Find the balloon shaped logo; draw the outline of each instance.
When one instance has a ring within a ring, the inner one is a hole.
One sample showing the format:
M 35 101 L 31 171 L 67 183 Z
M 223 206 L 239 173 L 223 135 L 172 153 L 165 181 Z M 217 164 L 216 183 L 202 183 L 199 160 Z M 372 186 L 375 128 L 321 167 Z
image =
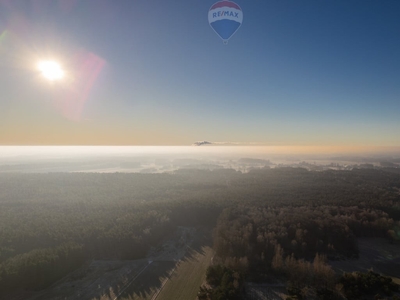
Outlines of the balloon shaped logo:
M 220 37 L 223 41 L 225 45 L 228 41 L 239 28 L 241 26 L 243 19 L 243 13 L 241 9 L 237 4 L 232 1 L 225 1 L 227 0 L 217 2 L 213 5 L 211 7 L 208 13 L 208 20 L 210 25 L 213 29 Z

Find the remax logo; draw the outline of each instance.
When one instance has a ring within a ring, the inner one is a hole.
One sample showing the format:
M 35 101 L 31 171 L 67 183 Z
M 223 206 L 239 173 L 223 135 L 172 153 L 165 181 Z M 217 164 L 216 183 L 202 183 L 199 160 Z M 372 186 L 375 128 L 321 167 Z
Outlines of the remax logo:
M 243 13 L 240 7 L 235 3 L 231 1 L 220 1 L 211 6 L 208 13 L 208 20 L 210 25 L 217 34 L 222 39 L 225 44 L 227 44 L 229 39 L 234 35 L 241 25 L 243 20 Z
M 228 11 L 220 11 L 216 13 L 213 13 L 213 17 L 214 19 L 218 17 L 224 16 L 225 17 L 234 17 L 238 19 L 239 19 L 239 14 L 238 12 Z

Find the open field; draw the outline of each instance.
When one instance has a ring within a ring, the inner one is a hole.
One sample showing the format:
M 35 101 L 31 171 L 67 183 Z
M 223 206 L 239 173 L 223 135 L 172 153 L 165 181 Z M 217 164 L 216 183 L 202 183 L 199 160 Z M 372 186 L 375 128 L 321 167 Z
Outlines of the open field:
M 132 277 L 148 265 L 148 260 L 136 260 L 134 261 L 94 261 L 73 272 L 47 289 L 40 292 L 19 295 L 10 299 L 15 300 L 19 299 L 40 300 L 52 300 L 87 299 L 101 299 L 102 295 L 108 294 L 111 298 L 114 294 L 119 292 Z
M 205 231 L 187 227 L 178 227 L 175 232 L 165 239 L 163 243 L 151 249 L 145 259 L 130 261 L 93 261 L 68 275 L 50 287 L 40 292 L 19 293 L 8 300 L 61 300 L 84 299 L 91 300 L 142 300 L 167 299 L 194 299 L 200 286 L 205 278 L 205 272 L 212 256 L 212 251 L 210 247 L 210 229 L 205 236 Z M 184 297 L 167 296 L 174 292 Z
M 178 300 L 195 300 L 200 287 L 204 281 L 206 276 L 206 271 L 211 261 L 213 254 L 213 250 L 208 246 L 203 246 L 199 250 L 189 249 L 187 256 L 182 260 L 178 264 L 175 271 L 165 285 L 156 300 L 167 300 L 171 299 Z
M 149 253 L 148 260 L 152 262 L 134 281 L 117 299 L 126 300 L 165 300 L 169 299 L 180 300 L 178 299 L 186 300 L 195 299 L 199 288 L 205 279 L 206 270 L 211 261 L 213 254 L 210 244 L 210 238 L 203 230 L 196 231 L 192 228 L 179 227 L 174 236 Z M 115 299 L 111 298 L 101 298 L 100 300 Z
M 383 275 L 396 278 L 400 278 L 400 244 L 390 244 L 386 239 L 380 238 L 358 238 L 359 258 L 355 260 L 331 261 L 330 263 L 337 273 L 359 271 L 365 272 L 370 269 Z
M 169 261 L 157 261 L 150 264 L 148 268 L 135 279 L 120 296 L 117 297 L 118 300 L 152 300 L 154 296 L 160 289 L 164 281 L 169 277 L 175 266 L 177 262 Z M 100 300 L 116 299 L 115 298 L 107 296 L 109 295 L 104 295 Z

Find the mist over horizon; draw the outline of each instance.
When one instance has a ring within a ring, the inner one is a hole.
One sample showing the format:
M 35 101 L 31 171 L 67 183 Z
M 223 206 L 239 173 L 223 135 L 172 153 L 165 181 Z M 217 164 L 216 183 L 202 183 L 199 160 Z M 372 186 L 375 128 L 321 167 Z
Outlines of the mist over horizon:
M 292 167 L 336 169 L 341 168 L 351 169 L 360 165 L 377 167 L 384 166 L 399 166 L 400 160 L 400 152 L 394 150 L 390 151 L 367 151 L 359 152 L 355 149 L 340 151 L 330 147 L 321 148 L 311 147 L 265 146 L 234 146 L 204 145 L 199 146 L 0 146 L 0 172 L 95 172 L 156 173 L 171 172 L 181 169 L 201 169 L 205 170 L 224 169 L 233 169 L 245 172 L 255 168 L 291 166 Z

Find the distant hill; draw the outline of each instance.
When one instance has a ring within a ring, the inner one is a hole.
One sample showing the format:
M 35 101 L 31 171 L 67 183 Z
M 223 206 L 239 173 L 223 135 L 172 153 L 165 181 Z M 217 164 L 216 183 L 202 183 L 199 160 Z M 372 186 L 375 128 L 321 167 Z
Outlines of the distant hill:
M 194 146 L 212 145 L 214 143 L 207 141 L 198 141 L 192 144 Z

